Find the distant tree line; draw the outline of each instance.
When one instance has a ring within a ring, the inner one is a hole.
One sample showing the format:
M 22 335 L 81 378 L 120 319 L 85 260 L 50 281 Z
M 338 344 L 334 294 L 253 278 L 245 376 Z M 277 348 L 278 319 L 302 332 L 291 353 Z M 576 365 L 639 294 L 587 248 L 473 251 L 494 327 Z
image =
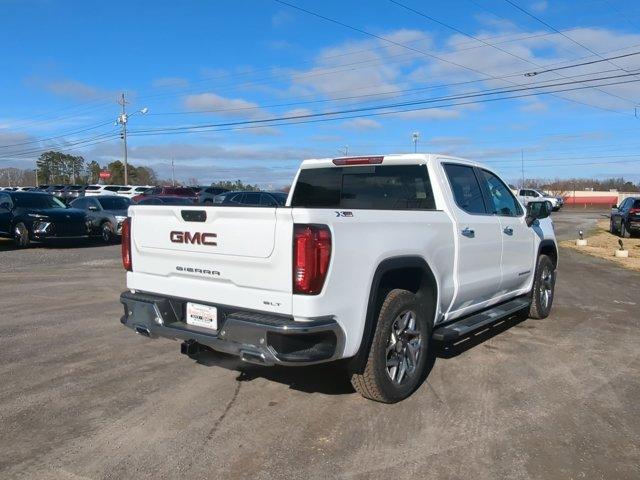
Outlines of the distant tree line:
M 524 184 L 525 187 L 533 188 L 565 194 L 575 191 L 582 191 L 586 190 L 603 191 L 615 190 L 621 192 L 640 192 L 640 183 L 635 183 L 621 177 L 613 178 L 597 179 L 574 178 L 566 179 L 525 179 Z M 515 184 L 520 185 L 523 181 L 519 181 Z
M 98 162 L 94 160 L 87 163 L 83 157 L 56 151 L 49 151 L 40 155 L 36 162 L 38 184 L 53 184 L 98 183 L 100 179 L 99 175 L 102 170 L 108 170 L 112 177 L 102 182 L 108 184 L 122 184 L 124 180 L 124 165 L 121 161 L 117 160 L 101 166 Z M 128 164 L 128 170 L 129 184 L 155 185 L 158 180 L 155 171 L 149 167 L 139 166 Z M 35 185 L 35 173 L 28 170 L 23 170 L 20 181 L 13 183 Z

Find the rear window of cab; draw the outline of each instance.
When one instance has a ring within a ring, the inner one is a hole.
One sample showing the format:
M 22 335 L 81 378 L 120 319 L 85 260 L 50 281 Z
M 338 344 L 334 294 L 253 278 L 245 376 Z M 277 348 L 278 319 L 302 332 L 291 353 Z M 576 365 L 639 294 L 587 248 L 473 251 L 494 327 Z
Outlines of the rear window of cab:
M 303 169 L 299 174 L 291 202 L 291 207 L 357 209 L 398 210 L 435 210 L 435 203 L 426 165 L 368 165 L 361 166 L 334 167 Z

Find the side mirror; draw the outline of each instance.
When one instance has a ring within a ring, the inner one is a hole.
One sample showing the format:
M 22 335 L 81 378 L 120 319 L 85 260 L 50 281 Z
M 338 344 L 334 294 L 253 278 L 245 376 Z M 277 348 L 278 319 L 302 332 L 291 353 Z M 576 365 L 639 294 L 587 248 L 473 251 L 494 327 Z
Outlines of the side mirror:
M 0 203 L 0 209 L 5 209 L 3 210 L 11 211 L 12 208 L 10 203 L 6 202 L 2 202 L 4 203 Z
M 543 201 L 545 202 L 529 202 L 526 207 L 527 211 L 525 221 L 530 228 L 535 222 L 537 220 L 546 218 L 550 216 L 549 202 Z
M 88 205 L 88 210 L 92 211 L 96 211 L 99 209 L 94 205 L 90 205 L 89 207 Z

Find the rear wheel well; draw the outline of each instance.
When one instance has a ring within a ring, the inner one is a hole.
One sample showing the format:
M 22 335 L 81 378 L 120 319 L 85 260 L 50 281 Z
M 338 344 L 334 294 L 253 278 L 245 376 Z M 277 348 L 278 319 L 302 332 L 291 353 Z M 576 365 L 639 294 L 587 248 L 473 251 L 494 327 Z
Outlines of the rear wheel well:
M 392 290 L 397 289 L 407 290 L 416 295 L 432 326 L 435 319 L 437 296 L 437 283 L 431 270 L 425 261 L 418 257 L 401 257 L 394 259 L 390 259 L 384 262 L 378 267 L 372 284 L 363 334 L 360 347 L 356 355 L 351 362 L 351 370 L 356 373 L 363 369 L 375 331 L 378 316 L 387 294 Z
M 557 265 L 558 257 L 557 250 L 555 244 L 551 241 L 543 242 L 540 246 L 539 251 L 539 255 L 545 255 L 549 257 L 552 261 L 555 269 Z

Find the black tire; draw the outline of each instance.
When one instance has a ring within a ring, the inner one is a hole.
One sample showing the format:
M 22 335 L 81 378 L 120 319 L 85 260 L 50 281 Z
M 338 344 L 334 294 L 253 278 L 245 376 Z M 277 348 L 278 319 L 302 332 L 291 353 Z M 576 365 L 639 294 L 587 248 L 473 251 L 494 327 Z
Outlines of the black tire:
M 30 235 L 29 231 L 25 224 L 19 221 L 14 227 L 13 231 L 13 235 L 14 241 L 16 248 L 28 248 L 31 242 Z
M 617 232 L 615 228 L 615 224 L 612 218 L 610 221 L 610 233 L 612 234 L 616 234 Z
M 108 221 L 106 221 L 101 224 L 101 237 L 102 241 L 106 244 L 111 244 L 114 240 L 114 229 L 112 223 Z
M 541 254 L 538 258 L 534 282 L 531 294 L 531 303 L 529 311 L 529 318 L 538 319 L 544 319 L 549 315 L 553 302 L 555 290 L 556 272 L 554 264 L 550 257 Z
M 622 220 L 619 232 L 619 236 L 623 238 L 630 238 L 630 236 L 631 236 L 629 231 L 626 227 L 624 220 Z
M 406 290 L 394 289 L 387 294 L 379 311 L 376 328 L 364 370 L 351 376 L 351 382 L 356 391 L 366 398 L 383 403 L 394 403 L 409 397 L 422 383 L 426 375 L 427 362 L 430 351 L 432 324 L 425 314 L 424 309 L 414 294 Z M 402 322 L 408 328 L 402 328 Z

